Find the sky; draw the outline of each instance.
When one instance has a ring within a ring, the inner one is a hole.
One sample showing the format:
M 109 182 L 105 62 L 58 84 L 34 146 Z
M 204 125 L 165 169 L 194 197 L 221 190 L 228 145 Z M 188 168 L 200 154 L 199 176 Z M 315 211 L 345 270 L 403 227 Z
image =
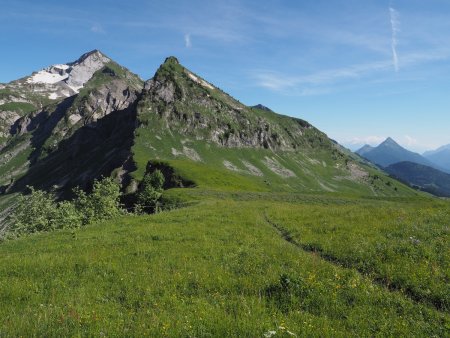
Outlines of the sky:
M 149 79 L 167 56 L 174 55 L 186 67 L 248 105 L 262 104 L 279 113 L 305 119 L 334 139 L 353 150 L 364 144 L 377 145 L 389 136 L 408 149 L 421 152 L 450 143 L 450 0 L 240 0 L 219 1 L 215 0 L 133 0 L 121 1 L 92 0 L 62 1 L 0 0 L 0 82 L 4 83 L 28 75 L 49 65 L 74 61 L 83 53 L 97 48 L 144 79 Z

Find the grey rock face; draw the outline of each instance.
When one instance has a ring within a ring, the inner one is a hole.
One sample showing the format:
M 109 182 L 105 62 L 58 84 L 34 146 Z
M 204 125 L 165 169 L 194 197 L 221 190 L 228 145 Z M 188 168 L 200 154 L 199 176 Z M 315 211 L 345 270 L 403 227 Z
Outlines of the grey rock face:
M 107 63 L 111 61 L 108 57 L 104 56 L 101 52 L 97 51 L 93 51 L 84 55 L 77 61 L 73 63 L 69 64 L 70 66 L 67 79 L 63 81 L 71 88 L 78 90 L 83 87 L 86 82 L 92 77 L 94 73 L 100 69 Z
M 175 87 L 173 83 L 171 82 L 160 82 L 156 80 L 152 79 L 145 83 L 144 89 L 149 92 L 152 93 L 155 99 L 160 99 L 166 103 L 173 103 L 175 99 Z

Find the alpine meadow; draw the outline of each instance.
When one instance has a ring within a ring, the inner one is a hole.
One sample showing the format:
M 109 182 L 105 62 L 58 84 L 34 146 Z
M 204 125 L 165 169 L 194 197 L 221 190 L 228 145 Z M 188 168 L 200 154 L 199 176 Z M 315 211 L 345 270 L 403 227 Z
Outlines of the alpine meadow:
M 106 46 L 107 55 L 97 48 L 63 64 L 56 64 L 0 85 L 0 337 L 442 337 L 450 336 L 450 251 L 449 242 L 450 202 L 447 187 L 450 178 L 444 156 L 430 151 L 427 158 L 405 149 L 389 137 L 377 148 L 367 144 L 355 153 L 327 135 L 327 131 L 301 118 L 281 114 L 265 102 L 264 91 L 253 105 L 246 105 L 221 88 L 195 69 L 184 65 L 183 57 L 164 56 L 148 81 L 115 61 Z M 391 41 L 387 52 L 394 52 L 394 70 L 400 78 L 404 54 L 397 54 L 400 17 L 390 3 Z M 213 33 L 219 42 L 225 31 L 197 31 L 188 25 L 193 33 L 184 35 L 185 48 L 191 52 Z M 332 75 L 320 73 L 314 77 L 285 78 L 293 96 L 294 87 L 309 83 L 316 87 Z M 113 23 L 90 29 L 102 42 L 114 27 Z M 149 30 L 153 28 L 125 20 L 129 14 L 124 9 L 122 26 Z M 355 75 L 344 75 L 347 81 L 364 81 L 362 69 L 354 67 Z M 29 20 L 57 22 L 55 16 L 50 19 L 39 14 Z M 226 42 L 240 43 L 232 35 L 225 35 Z M 83 19 L 67 20 L 68 29 Z M 277 6 L 288 12 L 290 5 L 281 2 Z M 256 48 L 258 43 L 249 38 L 245 43 Z M 405 68 L 420 59 L 404 60 Z M 338 32 L 327 31 L 327 36 L 342 37 Z M 282 29 L 273 35 L 282 40 Z M 379 64 L 369 71 L 382 71 Z M 275 58 L 278 52 L 265 50 Z M 225 80 L 220 86 L 234 86 Z

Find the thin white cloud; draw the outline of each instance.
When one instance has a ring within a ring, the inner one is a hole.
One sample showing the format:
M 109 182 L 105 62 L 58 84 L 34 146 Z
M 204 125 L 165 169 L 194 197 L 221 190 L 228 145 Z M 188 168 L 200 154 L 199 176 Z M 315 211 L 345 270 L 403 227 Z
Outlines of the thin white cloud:
M 397 46 L 398 42 L 397 38 L 397 34 L 400 30 L 400 24 L 398 12 L 391 6 L 392 7 L 389 7 L 390 18 L 391 30 L 391 43 L 393 62 L 395 70 L 397 73 L 399 70 L 399 61 L 397 51 Z
M 367 144 L 372 146 L 376 146 L 383 142 L 386 138 L 385 136 L 381 136 L 371 135 L 372 136 L 360 137 L 355 137 L 349 140 L 345 140 L 344 139 L 343 144 L 348 145 L 363 145 Z
M 331 84 L 344 79 L 353 78 L 358 78 L 368 73 L 381 70 L 385 70 L 391 66 L 390 62 L 383 61 L 379 62 L 349 66 L 345 68 L 340 68 L 321 71 L 307 75 L 301 76 L 290 76 L 271 71 L 255 71 L 253 77 L 256 81 L 258 86 L 277 91 L 292 90 L 293 88 L 305 86 L 311 86 L 315 87 L 327 84 Z
M 420 145 L 419 141 L 416 139 L 408 135 L 404 135 L 401 141 L 400 142 L 406 146 L 408 146 L 408 147 Z
M 92 31 L 90 32 L 101 34 L 105 33 L 105 31 L 101 25 L 97 23 L 96 23 L 92 25 L 90 30 Z
M 332 91 L 332 85 L 349 79 L 358 79 L 382 72 L 388 71 L 392 66 L 392 60 L 381 61 L 363 64 L 358 64 L 346 67 L 320 71 L 306 75 L 293 76 L 270 70 L 255 70 L 251 72 L 251 76 L 255 82 L 256 85 L 273 91 L 302 96 L 324 94 Z M 444 60 L 450 58 L 450 49 L 444 49 L 431 50 L 423 53 L 411 53 L 402 57 L 402 62 L 403 68 L 410 67 L 425 63 Z M 383 77 L 380 81 L 384 82 L 392 79 Z M 323 86 L 327 86 L 326 90 Z
M 185 46 L 186 48 L 190 48 L 192 47 L 191 36 L 190 34 L 185 34 L 184 38 Z

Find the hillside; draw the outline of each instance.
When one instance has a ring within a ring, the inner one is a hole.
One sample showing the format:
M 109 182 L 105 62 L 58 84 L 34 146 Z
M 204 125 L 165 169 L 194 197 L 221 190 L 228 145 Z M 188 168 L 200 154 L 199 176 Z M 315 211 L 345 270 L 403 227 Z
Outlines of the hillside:
M 63 193 L 78 185 L 85 188 L 94 178 L 104 175 L 109 176 L 114 169 L 121 166 L 128 158 L 133 136 L 135 117 L 133 106 L 141 90 L 143 83 L 138 77 L 96 51 L 84 55 L 80 59 L 89 64 L 104 60 L 99 70 L 88 68 L 93 72 L 87 81 L 85 71 L 83 74 L 85 82 L 75 95 L 56 99 L 41 109 L 37 109 L 17 119 L 9 128 L 9 134 L 4 145 L 0 151 L 0 183 L 4 184 L 3 189 L 7 192 L 20 192 L 27 184 L 44 189 L 56 187 Z M 53 89 L 58 83 L 45 88 Z
M 271 330 L 281 335 L 289 331 L 299 336 L 359 337 L 364 336 L 444 336 L 449 323 L 447 286 L 448 238 L 444 225 L 449 219 L 449 203 L 426 200 L 394 200 L 346 198 L 321 195 L 226 193 L 211 196 L 203 192 L 197 204 L 191 207 L 151 216 L 124 217 L 85 228 L 38 235 L 0 244 L 0 272 L 2 276 L 0 298 L 0 334 L 9 336 L 30 335 L 71 336 L 75 335 L 138 336 L 262 336 Z
M 409 162 L 401 162 L 389 166 L 385 168 L 387 172 L 401 180 L 419 188 L 420 189 L 431 193 L 438 196 L 443 196 L 450 197 L 450 174 L 448 174 L 433 168 L 415 163 Z
M 397 195 L 410 193 L 394 181 L 390 188 L 386 184 L 389 180 L 386 176 L 355 161 L 324 134 L 305 121 L 277 114 L 262 106 L 250 107 L 244 105 L 181 65 L 174 57 L 167 59 L 152 79 L 146 82 L 142 96 L 139 100 L 137 114 L 138 126 L 132 151 L 137 170 L 131 174 L 138 181 L 142 176 L 149 160 L 164 160 L 181 175 L 201 186 L 210 188 L 267 191 L 338 191 L 352 193 Z

